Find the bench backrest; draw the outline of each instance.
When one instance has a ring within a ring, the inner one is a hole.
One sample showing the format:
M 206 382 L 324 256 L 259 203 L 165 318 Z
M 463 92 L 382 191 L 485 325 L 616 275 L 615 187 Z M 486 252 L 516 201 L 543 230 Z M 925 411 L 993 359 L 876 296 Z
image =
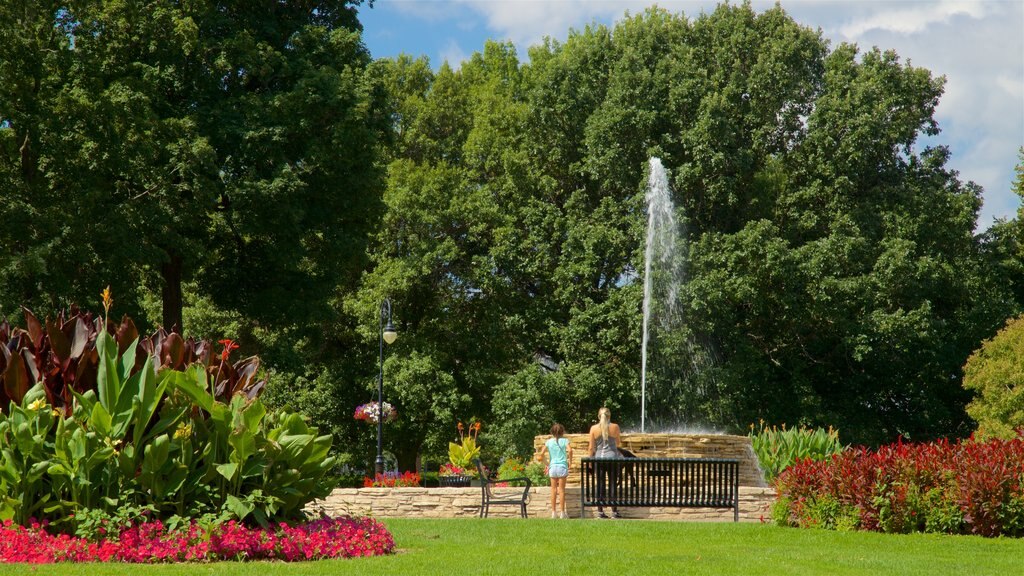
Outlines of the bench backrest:
M 614 506 L 718 507 L 737 507 L 739 488 L 739 461 L 731 459 L 691 458 L 626 458 L 604 459 L 583 458 L 581 462 L 582 470 L 582 492 L 583 506 L 609 505 Z M 599 470 L 602 477 L 607 473 L 614 479 L 614 489 L 598 488 Z

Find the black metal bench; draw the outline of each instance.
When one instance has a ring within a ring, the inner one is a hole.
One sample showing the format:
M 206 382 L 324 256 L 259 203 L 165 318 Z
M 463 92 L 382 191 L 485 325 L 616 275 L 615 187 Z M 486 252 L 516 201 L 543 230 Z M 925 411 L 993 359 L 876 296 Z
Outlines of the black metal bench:
M 529 498 L 529 493 L 532 483 L 531 479 L 527 477 L 504 479 L 499 481 L 489 478 L 487 470 L 479 459 L 474 460 L 480 474 L 482 491 L 482 499 L 480 511 L 480 517 L 486 518 L 489 514 L 489 506 L 494 505 L 515 505 L 520 507 L 521 516 L 527 519 L 527 505 Z M 513 483 L 515 482 L 525 482 L 522 493 L 517 492 L 509 492 L 501 494 L 495 494 L 491 489 L 498 483 Z
M 739 461 L 731 459 L 693 458 L 623 458 L 605 459 L 583 458 L 581 462 L 581 487 L 582 509 L 581 516 L 585 517 L 587 507 L 688 507 L 733 508 L 735 522 L 739 519 Z M 599 485 L 599 474 L 605 481 L 604 486 Z

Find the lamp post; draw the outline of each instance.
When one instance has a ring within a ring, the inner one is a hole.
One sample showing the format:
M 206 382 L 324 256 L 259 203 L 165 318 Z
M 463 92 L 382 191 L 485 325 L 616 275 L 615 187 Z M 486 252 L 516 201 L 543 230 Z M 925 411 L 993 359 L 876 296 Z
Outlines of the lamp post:
M 385 298 L 381 303 L 379 323 L 380 330 L 379 359 L 378 398 L 377 447 L 375 466 L 375 474 L 384 474 L 384 462 L 382 446 L 384 413 L 383 392 L 383 355 L 385 342 L 390 345 L 397 339 L 397 333 L 392 323 L 391 302 L 389 298 Z

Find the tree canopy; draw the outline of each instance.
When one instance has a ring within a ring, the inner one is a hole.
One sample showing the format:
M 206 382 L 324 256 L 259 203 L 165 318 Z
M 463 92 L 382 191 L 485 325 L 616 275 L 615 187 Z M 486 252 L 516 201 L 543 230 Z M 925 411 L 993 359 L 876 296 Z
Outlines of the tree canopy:
M 189 282 L 222 309 L 233 310 L 262 325 L 289 326 L 315 320 L 329 311 L 327 293 L 354 282 L 363 266 L 365 239 L 381 209 L 376 151 L 388 127 L 382 92 L 367 71 L 371 60 L 360 39 L 352 0 L 258 4 L 246 2 L 71 2 L 56 4 L 34 0 L 0 7 L 0 182 L 3 187 L 4 252 L 0 259 L 3 310 L 10 313 L 18 303 L 49 307 L 94 301 L 100 287 L 111 284 L 130 313 L 138 309 L 145 293 L 160 292 L 163 325 L 182 325 L 183 284 Z
M 918 135 L 938 133 L 934 112 L 944 80 L 902 61 L 895 53 L 844 44 L 831 48 L 818 32 L 799 26 L 779 7 L 757 14 L 748 6 L 722 6 L 695 19 L 653 8 L 611 27 L 593 26 L 531 49 L 529 63 L 520 63 L 511 44 L 489 43 L 456 71 L 445 65 L 432 75 L 425 60 L 405 57 L 385 62 L 399 115 L 397 140 L 387 167 L 386 216 L 370 251 L 371 265 L 348 310 L 369 319 L 375 302 L 390 294 L 407 335 L 400 350 L 414 350 L 452 380 L 437 422 L 475 416 L 494 422 L 485 441 L 500 450 L 520 451 L 554 419 L 582 431 L 605 404 L 628 426 L 638 425 L 645 182 L 648 157 L 659 156 L 669 172 L 686 249 L 687 280 L 680 297 L 687 326 L 659 342 L 662 371 L 649 376 L 648 410 L 659 428 L 699 426 L 737 433 L 756 420 L 839 427 L 851 442 L 966 435 L 974 428 L 964 410 L 969 397 L 959 385 L 963 363 L 974 346 L 1012 312 L 1014 304 L 983 256 L 983 243 L 974 235 L 981 191 L 947 168 L 947 149 L 917 146 Z M 408 384 L 400 379 L 389 383 L 400 396 Z

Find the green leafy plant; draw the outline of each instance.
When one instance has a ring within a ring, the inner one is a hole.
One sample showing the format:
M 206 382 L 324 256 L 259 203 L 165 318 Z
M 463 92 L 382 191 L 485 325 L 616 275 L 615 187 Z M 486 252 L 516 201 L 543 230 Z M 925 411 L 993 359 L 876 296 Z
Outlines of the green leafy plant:
M 521 459 L 514 457 L 507 457 L 499 466 L 497 472 L 497 480 L 504 480 L 509 478 L 522 477 L 526 476 L 526 465 Z
M 0 503 L 0 519 L 11 519 L 24 526 L 28 519 L 61 509 L 61 504 L 48 489 L 47 470 L 50 466 L 50 454 L 47 446 L 58 411 L 52 410 L 46 402 L 42 385 L 36 384 L 22 396 L 21 405 L 11 402 L 8 416 L 0 415 L 0 483 L 3 499 Z
M 771 482 L 784 470 L 798 461 L 808 459 L 817 461 L 826 459 L 843 451 L 844 447 L 839 440 L 838 431 L 829 426 L 827 431 L 821 428 L 809 429 L 804 427 L 787 429 L 784 424 L 780 427 L 767 427 L 762 419 L 759 431 L 751 424 L 750 436 L 753 449 L 764 473 L 766 481 Z
M 457 427 L 460 438 L 460 443 L 449 442 L 449 460 L 452 465 L 464 470 L 468 474 L 473 476 L 477 475 L 473 461 L 480 456 L 480 447 L 475 442 L 482 424 L 478 421 L 470 424 L 467 430 L 463 423 L 459 422 Z
M 502 480 L 510 478 L 526 477 L 530 478 L 533 486 L 546 486 L 550 485 L 550 479 L 545 473 L 544 465 L 540 462 L 534 461 L 527 463 L 516 457 L 507 457 L 498 468 L 497 479 Z
M 550 479 L 546 473 L 546 467 L 541 462 L 533 461 L 526 465 L 525 472 L 526 476 L 530 478 L 534 486 L 550 486 Z

